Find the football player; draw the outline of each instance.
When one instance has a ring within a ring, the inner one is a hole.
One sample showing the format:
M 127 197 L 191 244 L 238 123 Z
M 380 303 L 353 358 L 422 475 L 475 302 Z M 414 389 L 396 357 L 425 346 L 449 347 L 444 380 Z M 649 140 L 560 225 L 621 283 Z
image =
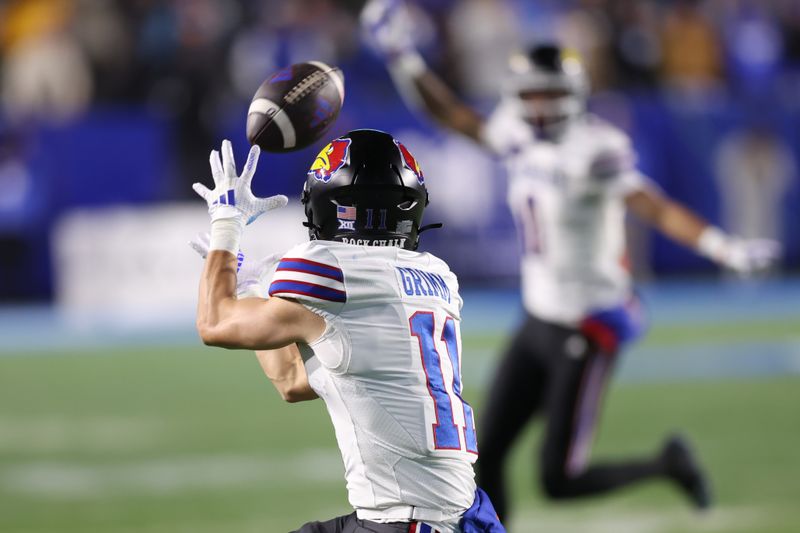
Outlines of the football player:
M 705 477 L 684 438 L 668 437 L 659 451 L 649 456 L 607 463 L 589 463 L 589 453 L 603 391 L 620 350 L 641 332 L 641 320 L 625 261 L 624 217 L 627 210 L 674 240 L 729 269 L 745 275 L 769 266 L 780 253 L 775 241 L 735 239 L 668 198 L 636 168 L 631 141 L 623 132 L 585 111 L 590 86 L 580 60 L 554 45 L 543 45 L 511 58 L 511 73 L 499 105 L 487 121 L 465 104 L 428 68 L 414 46 L 404 6 L 393 0 L 370 0 L 362 14 L 362 21 L 372 44 L 385 59 L 401 94 L 444 126 L 479 143 L 503 160 L 509 177 L 508 198 L 524 247 L 521 259 L 521 283 L 526 320 L 511 339 L 492 384 L 483 413 L 480 437 L 481 458 L 477 466 L 479 484 L 486 490 L 503 520 L 508 510 L 503 467 L 511 447 L 525 425 L 539 414 L 547 423 L 539 456 L 541 484 L 546 495 L 554 499 L 578 498 L 606 492 L 654 478 L 673 480 L 699 509 L 709 506 L 711 499 Z
M 214 190 L 195 183 L 195 190 L 207 201 L 212 222 L 205 267 L 200 284 L 196 327 L 206 345 L 257 351 L 264 370 L 288 402 L 322 398 L 330 415 L 344 463 L 349 500 L 355 512 L 332 520 L 305 524 L 299 533 L 382 532 L 386 533 L 453 532 L 504 532 L 487 496 L 475 486 L 473 468 L 478 453 L 472 408 L 462 399 L 460 320 L 461 299 L 457 279 L 445 263 L 431 254 L 416 252 L 423 213 L 429 201 L 421 168 L 405 146 L 386 133 L 373 130 L 356 130 L 331 142 L 321 152 L 309 171 L 302 195 L 311 240 L 293 248 L 272 265 L 257 265 L 255 277 L 273 271 L 267 294 L 257 297 L 236 297 L 249 291 L 247 282 L 237 284 L 237 255 L 244 226 L 266 211 L 286 205 L 286 197 L 255 198 L 249 188 L 260 152 L 253 146 L 241 177 L 237 177 L 230 142 L 223 142 L 221 159 L 215 150 L 211 155 Z M 194 246 L 203 253 L 207 247 L 201 241 Z

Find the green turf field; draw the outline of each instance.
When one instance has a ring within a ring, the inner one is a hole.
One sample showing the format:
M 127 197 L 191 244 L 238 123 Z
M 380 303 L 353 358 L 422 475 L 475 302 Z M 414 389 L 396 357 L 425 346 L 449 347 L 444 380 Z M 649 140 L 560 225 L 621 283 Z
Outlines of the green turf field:
M 0 357 L 0 532 L 286 532 L 313 518 L 328 518 L 348 511 L 340 462 L 331 428 L 321 403 L 283 404 L 249 354 L 198 348 L 135 348 L 79 353 L 47 353 Z M 800 414 L 800 378 L 784 378 L 647 384 L 623 383 L 611 388 L 595 455 L 611 457 L 652 450 L 667 431 L 680 428 L 693 437 L 713 476 L 719 506 L 706 516 L 695 516 L 672 486 L 656 483 L 602 499 L 556 506 L 541 501 L 534 483 L 533 457 L 535 430 L 526 435 L 513 460 L 516 513 L 512 524 L 514 532 L 760 532 L 795 532 L 800 530 Z M 484 336 L 464 339 L 465 351 L 493 352 L 501 342 L 500 337 Z M 656 331 L 648 342 L 670 342 L 682 332 Z M 479 411 L 481 391 L 468 384 L 467 396 Z M 686 333 L 702 339 L 695 325 Z

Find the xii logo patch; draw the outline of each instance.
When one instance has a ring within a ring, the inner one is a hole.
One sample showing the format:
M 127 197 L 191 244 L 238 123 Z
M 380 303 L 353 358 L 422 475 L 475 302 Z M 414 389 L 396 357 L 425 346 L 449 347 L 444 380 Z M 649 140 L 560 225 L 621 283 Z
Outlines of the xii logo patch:
M 339 223 L 339 229 L 342 230 L 352 231 L 355 229 L 354 225 L 356 220 L 357 212 L 356 207 L 348 206 L 337 206 L 337 219 Z

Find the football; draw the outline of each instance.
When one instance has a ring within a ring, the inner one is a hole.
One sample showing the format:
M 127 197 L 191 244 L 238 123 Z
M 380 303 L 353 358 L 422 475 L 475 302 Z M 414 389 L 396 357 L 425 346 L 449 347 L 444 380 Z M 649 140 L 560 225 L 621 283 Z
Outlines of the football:
M 311 61 L 291 65 L 276 72 L 261 84 L 252 100 L 247 117 L 246 132 L 249 143 L 259 145 L 263 150 L 271 152 L 287 152 L 305 148 L 320 138 L 336 120 L 344 102 L 344 76 L 339 68 L 330 66 L 318 61 Z

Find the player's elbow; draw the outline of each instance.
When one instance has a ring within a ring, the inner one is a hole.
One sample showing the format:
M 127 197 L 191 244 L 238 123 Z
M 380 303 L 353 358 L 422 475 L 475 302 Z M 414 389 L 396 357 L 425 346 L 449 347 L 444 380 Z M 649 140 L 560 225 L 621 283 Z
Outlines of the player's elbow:
M 195 325 L 197 333 L 201 340 L 205 345 L 212 345 L 212 329 L 209 324 L 205 321 L 198 318 Z
M 198 327 L 198 333 L 201 340 L 206 346 L 219 346 L 219 339 L 215 334 L 212 328 L 202 328 Z
M 293 389 L 288 389 L 290 390 L 285 390 L 280 392 L 282 398 L 285 402 L 290 403 L 297 403 L 303 401 L 302 394 L 301 396 L 300 392 Z
M 199 336 L 203 343 L 208 346 L 219 347 L 229 347 L 232 345 L 229 341 L 227 332 L 222 327 L 205 322 L 198 321 L 196 325 Z
M 296 384 L 289 386 L 280 387 L 278 390 L 283 400 L 288 403 L 295 403 L 312 400 L 317 398 L 316 394 L 307 384 Z

